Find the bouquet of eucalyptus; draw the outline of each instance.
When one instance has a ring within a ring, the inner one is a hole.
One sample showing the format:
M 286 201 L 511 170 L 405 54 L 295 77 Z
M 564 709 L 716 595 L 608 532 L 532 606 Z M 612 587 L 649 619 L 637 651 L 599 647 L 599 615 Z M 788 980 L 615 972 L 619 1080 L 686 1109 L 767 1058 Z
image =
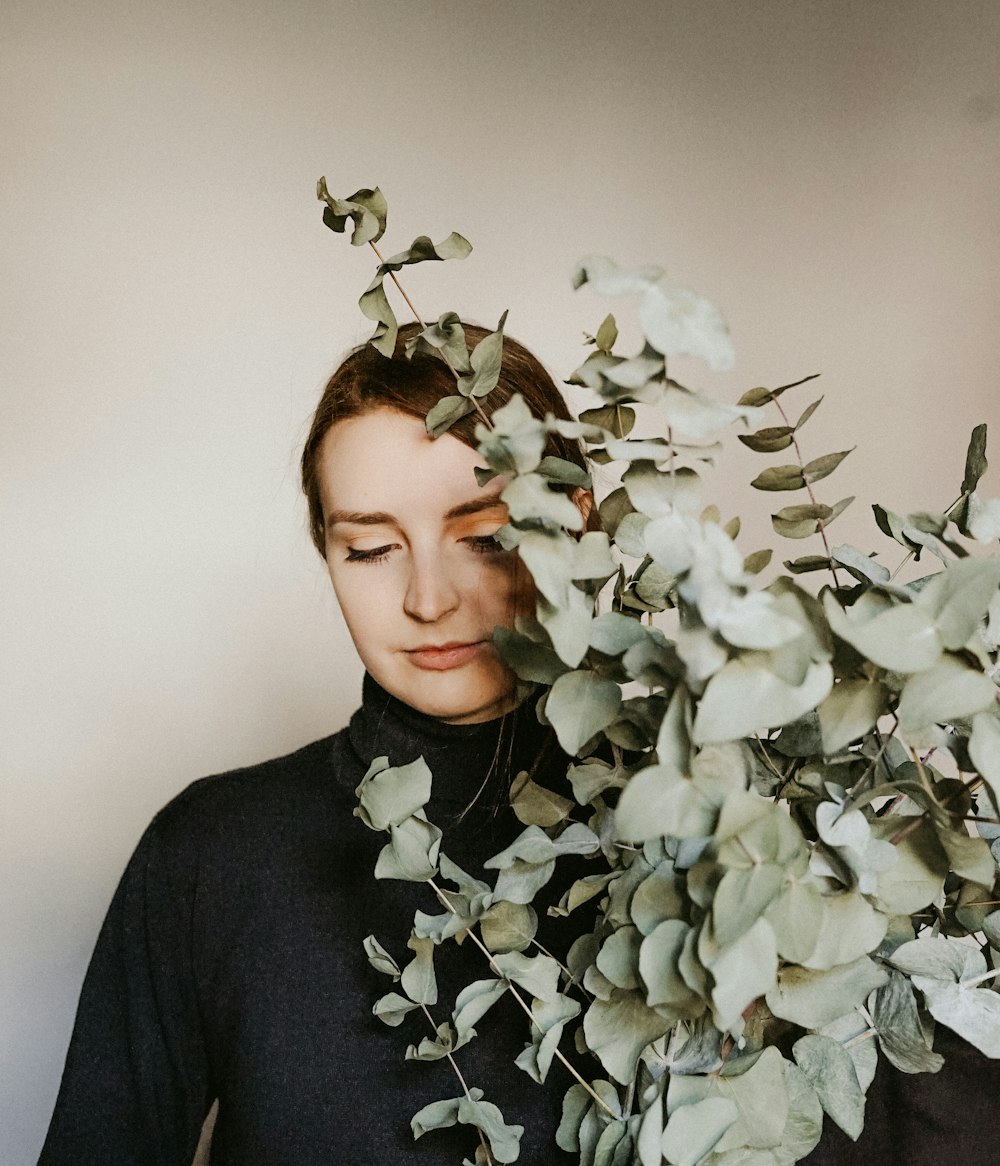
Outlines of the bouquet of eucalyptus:
M 820 1138 L 824 1115 L 857 1139 L 879 1053 L 904 1073 L 937 1072 L 943 1060 L 931 1047 L 934 1022 L 945 1025 L 990 1057 L 1000 1057 L 1000 910 L 996 893 L 1000 796 L 1000 557 L 981 552 L 1000 537 L 1000 503 L 975 493 L 985 462 L 985 425 L 973 431 L 957 500 L 943 513 L 898 514 L 874 505 L 877 528 L 911 559 L 939 559 L 932 572 L 904 585 L 868 550 L 831 544 L 827 528 L 853 499 L 823 502 L 813 488 L 835 471 L 849 450 L 804 460 L 798 439 L 819 401 L 790 416 L 784 395 L 806 383 L 751 390 L 733 405 L 680 385 L 667 374 L 674 354 L 699 355 L 718 370 L 732 362 L 725 324 L 709 302 L 667 283 L 660 268 L 623 271 L 603 257 L 580 262 L 573 281 L 608 296 L 637 295 L 644 346 L 636 355 L 620 354 L 612 315 L 587 339 L 593 351 L 569 379 L 594 391 L 596 402 L 572 422 L 532 416 L 520 397 L 487 416 L 478 404 L 498 382 L 504 325 L 468 352 L 459 318 L 450 312 L 425 328 L 415 348 L 440 355 L 455 373 L 455 390 L 426 419 L 432 436 L 479 409 L 478 448 L 492 473 L 509 477 L 503 545 L 516 548 L 537 585 L 537 616 L 496 634 L 497 647 L 519 678 L 543 686 L 537 712 L 572 758 L 564 790 L 518 781 L 511 797 L 524 830 L 510 847 L 487 861 L 495 886 L 467 876 L 440 852 L 441 833 L 424 815 L 432 778 L 425 766 L 377 762 L 358 790 L 362 820 L 389 835 L 375 876 L 423 881 L 444 913 L 419 916 L 410 944 L 415 957 L 402 969 L 373 936 L 366 943 L 370 961 L 399 983 L 373 1009 L 390 1023 L 427 996 L 435 945 L 462 938 L 480 947 L 487 975 L 459 994 L 450 1020 L 408 1055 L 427 1060 L 453 1056 L 499 996 L 513 992 L 526 1012 L 526 1046 L 517 1066 L 543 1084 L 555 1057 L 577 1078 L 565 1097 L 557 1142 L 587 1166 L 785 1166 L 806 1156 Z M 738 522 L 702 505 L 702 476 L 719 458 L 719 434 L 738 421 L 745 446 L 784 459 L 761 470 L 752 487 L 797 498 L 772 514 L 774 534 L 794 541 L 816 535 L 822 552 L 784 560 L 785 572 L 760 586 L 773 552 L 737 549 Z M 564 855 L 593 855 L 595 872 L 573 882 L 557 911 L 592 905 L 564 966 L 533 948 L 532 900 Z M 519 1133 L 477 1089 L 430 1105 L 412 1118 L 414 1136 L 460 1121 L 479 1128 L 475 1162 L 514 1162 Z M 542 454 L 551 430 L 586 442 L 591 459 L 620 481 L 599 503 L 603 530 L 585 532 L 578 508 L 549 484 L 575 482 L 580 469 Z M 377 325 L 372 344 L 391 355 L 398 328 L 382 284 L 410 263 L 464 257 L 470 245 L 456 234 L 436 245 L 425 237 L 380 264 L 359 305 Z M 385 230 L 386 204 L 378 189 L 335 199 L 320 182 L 326 224 L 373 248 Z M 561 1051 L 575 1029 L 594 1073 L 580 1074 Z M 797 580 L 810 571 L 826 576 L 816 595 Z

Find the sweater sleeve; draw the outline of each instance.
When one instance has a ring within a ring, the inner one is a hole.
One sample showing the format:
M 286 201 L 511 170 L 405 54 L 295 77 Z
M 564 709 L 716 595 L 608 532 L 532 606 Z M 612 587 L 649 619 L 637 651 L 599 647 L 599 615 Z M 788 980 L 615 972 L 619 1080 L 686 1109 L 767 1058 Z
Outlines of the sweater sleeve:
M 147 830 L 128 865 L 106 916 L 83 986 L 58 1098 L 38 1166 L 190 1166 L 212 1093 L 198 999 L 193 938 L 197 877 L 197 850 L 176 835 L 165 843 L 162 812 Z

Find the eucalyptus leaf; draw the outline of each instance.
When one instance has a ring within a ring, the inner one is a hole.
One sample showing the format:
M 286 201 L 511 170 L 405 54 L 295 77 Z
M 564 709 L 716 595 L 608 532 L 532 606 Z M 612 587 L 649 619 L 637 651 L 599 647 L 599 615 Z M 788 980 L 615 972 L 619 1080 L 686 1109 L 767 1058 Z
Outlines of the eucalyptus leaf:
M 865 1095 L 858 1081 L 853 1062 L 848 1052 L 836 1040 L 817 1034 L 808 1034 L 797 1041 L 793 1047 L 793 1056 L 817 1093 L 824 1110 L 851 1139 L 856 1141 L 862 1131 L 864 1123 Z
M 615 718 L 621 706 L 621 690 L 615 682 L 603 680 L 589 671 L 574 671 L 557 678 L 546 699 L 545 712 L 564 751 L 572 755 L 584 744 L 609 725 Z
M 888 981 L 875 991 L 867 1004 L 878 1033 L 879 1044 L 886 1057 L 896 1068 L 905 1073 L 938 1072 L 944 1063 L 944 1058 L 930 1048 L 920 1018 L 913 988 L 909 980 L 897 971 L 890 969 Z
M 739 1116 L 715 1147 L 718 1154 L 740 1149 L 767 1150 L 780 1145 L 789 1113 L 788 1093 L 785 1087 L 785 1061 L 777 1048 L 770 1045 L 747 1071 L 737 1076 L 671 1076 L 667 1097 L 668 1112 L 671 1116 L 681 1108 L 709 1098 L 729 1099 L 735 1106 Z
M 793 491 L 804 488 L 806 484 L 802 469 L 796 465 L 783 465 L 769 468 L 752 480 L 751 484 L 754 488 L 765 491 Z
M 817 970 L 789 964 L 779 971 L 775 985 L 766 995 L 767 1005 L 775 1015 L 807 1029 L 819 1029 L 864 1003 L 869 995 L 888 981 L 887 973 L 876 965 L 868 956 L 862 956 L 850 963 L 835 966 L 827 970 Z
M 584 1017 L 584 1030 L 589 1048 L 599 1059 L 610 1076 L 622 1084 L 627 1084 L 634 1080 L 640 1053 L 653 1041 L 664 1035 L 671 1023 L 647 1005 L 642 992 L 615 989 L 608 1000 L 593 1000 Z
M 676 1166 L 696 1166 L 714 1148 L 739 1117 L 739 1110 L 735 1101 L 728 1097 L 707 1097 L 702 1100 L 678 1107 L 672 1113 L 662 1136 L 661 1149 L 668 1161 Z
M 975 489 L 980 479 L 988 467 L 988 463 L 985 456 L 986 446 L 987 427 L 985 423 L 977 425 L 973 430 L 966 455 L 965 471 L 961 487 L 962 494 L 971 494 Z

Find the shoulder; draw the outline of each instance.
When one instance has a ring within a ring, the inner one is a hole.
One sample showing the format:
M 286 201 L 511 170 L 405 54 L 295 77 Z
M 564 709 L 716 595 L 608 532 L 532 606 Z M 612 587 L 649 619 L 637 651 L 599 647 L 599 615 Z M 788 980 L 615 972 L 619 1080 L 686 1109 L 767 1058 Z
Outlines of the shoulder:
M 296 833 L 328 823 L 348 797 L 339 773 L 339 733 L 311 743 L 287 755 L 253 765 L 199 779 L 188 786 L 157 813 L 146 834 L 170 852 L 223 848 L 227 850 L 257 843 L 266 838 L 273 845 L 289 832 Z

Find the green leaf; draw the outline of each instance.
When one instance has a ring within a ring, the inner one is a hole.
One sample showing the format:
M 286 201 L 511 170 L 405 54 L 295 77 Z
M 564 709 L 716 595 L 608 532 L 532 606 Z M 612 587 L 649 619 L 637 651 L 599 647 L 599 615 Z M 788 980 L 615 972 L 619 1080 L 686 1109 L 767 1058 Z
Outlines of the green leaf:
M 870 583 L 881 584 L 888 583 L 890 579 L 890 571 L 872 558 L 854 547 L 845 544 L 834 548 L 831 552 L 831 558 L 836 565 L 844 567 L 854 577 L 863 583 Z
M 671 1026 L 671 1022 L 665 1019 L 647 1005 L 641 992 L 614 989 L 608 1000 L 593 1000 L 584 1018 L 584 1031 L 588 1047 L 599 1059 L 612 1078 L 622 1084 L 628 1084 L 634 1080 L 639 1056 L 650 1043 L 665 1034 Z
M 959 650 L 965 647 L 983 618 L 1000 585 L 1000 557 L 970 558 L 954 563 L 944 570 L 932 576 L 919 593 L 915 604 L 931 614 L 943 645 L 949 650 Z
M 783 508 L 771 516 L 772 526 L 779 535 L 790 538 L 804 538 L 816 533 L 821 522 L 832 520 L 833 509 L 827 505 L 810 503 Z
M 747 652 L 729 661 L 710 679 L 698 706 L 693 729 L 694 741 L 701 743 L 735 740 L 752 735 L 756 731 L 789 723 L 817 706 L 830 692 L 833 682 L 833 670 L 827 662 L 814 662 L 809 665 L 801 684 L 789 684 L 772 670 L 768 654 L 760 652 Z
M 794 560 L 784 561 L 783 564 L 788 571 L 793 574 L 800 574 L 829 569 L 830 565 L 830 559 L 820 555 L 801 556 Z
M 901 728 L 904 733 L 911 733 L 936 723 L 950 723 L 957 719 L 968 717 L 992 706 L 997 698 L 997 687 L 987 675 L 968 666 L 956 657 L 946 656 L 941 662 L 910 677 L 902 690 L 897 711 Z
M 822 402 L 823 396 L 810 404 L 803 412 L 795 423 L 794 430 L 797 431 L 805 425 Z
M 516 392 L 505 405 L 494 411 L 491 418 L 491 429 L 477 424 L 476 431 L 479 451 L 491 468 L 502 474 L 531 474 L 540 463 L 548 436 L 545 424 L 533 414 L 521 395 Z M 544 480 L 533 475 L 538 485 L 544 485 Z
M 867 1004 L 878 1034 L 879 1045 L 889 1061 L 903 1073 L 938 1072 L 944 1063 L 944 1058 L 930 1048 L 920 1016 L 912 985 L 906 977 L 890 968 L 888 981 L 874 993 Z
M 612 314 L 608 314 L 601 323 L 595 335 L 595 344 L 599 350 L 610 353 L 613 348 L 618 336 L 618 331 L 615 318 Z
M 825 755 L 833 754 L 869 733 L 888 706 L 889 692 L 882 683 L 859 680 L 842 680 L 833 687 L 829 694 L 818 706 L 818 712 Z
M 961 494 L 971 494 L 975 489 L 980 479 L 988 467 L 988 463 L 985 457 L 987 433 L 987 427 L 985 423 L 981 423 L 973 429 L 966 455 L 965 471 L 961 489 Z
M 629 912 L 633 921 L 643 936 L 649 936 L 662 921 L 669 920 L 681 920 L 685 912 L 680 882 L 674 870 L 673 861 L 665 860 L 657 865 L 653 872 L 642 881 L 633 893 L 629 906 Z
M 744 1148 L 767 1150 L 780 1145 L 789 1113 L 788 1093 L 785 1086 L 786 1064 L 778 1048 L 772 1045 L 766 1048 L 747 1071 L 735 1076 L 672 1075 L 669 1081 L 667 1107 L 671 1116 L 680 1109 L 709 1097 L 729 1099 L 735 1106 L 739 1116 L 715 1147 L 717 1155 Z M 744 1160 L 750 1165 L 754 1160 L 748 1156 Z
M 749 929 L 733 942 L 725 945 L 711 963 L 710 969 L 714 982 L 711 992 L 714 1024 L 723 1032 L 738 1025 L 745 1009 L 758 997 L 764 995 L 774 987 L 778 966 L 775 933 L 765 918 L 758 918 Z
M 379 854 L 374 873 L 376 878 L 395 879 L 424 882 L 435 874 L 442 833 L 438 828 L 419 817 L 414 816 L 407 819 L 397 826 L 390 826 L 390 841 Z
M 432 1005 L 437 1002 L 437 986 L 433 964 L 434 942 L 429 938 L 419 938 L 416 934 L 412 934 L 407 945 L 415 954 L 413 959 L 402 972 L 401 986 L 409 998 L 418 1003 Z
M 688 467 L 680 467 L 673 471 L 657 469 L 654 462 L 646 460 L 636 460 L 623 475 L 622 481 L 632 505 L 639 511 L 653 518 L 673 513 L 675 510 L 690 511 L 700 506 L 701 478 L 696 471 Z
M 554 728 L 560 745 L 567 754 L 575 755 L 583 745 L 611 723 L 617 715 L 621 706 L 621 690 L 616 683 L 602 679 L 588 671 L 572 671 L 558 678 L 546 698 L 545 715 Z
M 490 333 L 477 343 L 469 357 L 471 373 L 462 376 L 459 382 L 459 391 L 463 396 L 484 397 L 497 385 L 500 375 L 502 359 L 503 330 L 508 312 L 504 312 L 499 321 L 496 331 Z
M 869 660 L 883 668 L 904 673 L 914 673 L 932 667 L 941 656 L 942 644 L 932 614 L 916 604 L 895 604 L 880 600 L 869 603 L 864 596 L 849 609 L 842 608 L 828 591 L 823 597 L 823 605 L 831 630 Z
M 432 438 L 440 437 L 458 421 L 474 411 L 475 407 L 471 399 L 461 396 L 452 395 L 443 397 L 431 409 L 428 413 L 425 420 L 425 429 Z
M 994 715 L 986 713 L 979 713 L 972 719 L 972 732 L 968 743 L 969 755 L 978 772 L 986 780 L 996 800 L 1000 800 L 1000 723 Z
M 885 935 L 889 921 L 887 917 L 874 909 L 862 895 L 855 891 L 823 897 L 822 920 L 817 944 L 810 956 L 802 961 L 804 966 L 814 969 L 830 969 L 853 961 L 875 950 Z
M 395 980 L 399 979 L 401 974 L 400 969 L 392 957 L 373 935 L 368 935 L 362 943 L 369 962 L 374 969 L 390 976 Z
M 596 426 L 609 432 L 619 439 L 627 437 L 634 425 L 636 417 L 635 410 L 625 405 L 609 405 L 583 411 L 578 415 L 581 422 Z
M 528 826 L 504 851 L 484 861 L 484 868 L 504 870 L 513 865 L 516 860 L 533 864 L 546 863 L 559 857 L 571 854 L 585 855 L 593 853 L 600 847 L 597 835 L 587 826 L 580 822 L 573 822 L 557 836 L 551 837 L 536 825 Z
M 936 899 L 941 890 L 949 868 L 948 859 L 930 822 L 925 820 L 895 845 L 897 860 L 893 867 L 878 873 L 877 881 L 876 906 L 888 915 L 910 915 L 925 908 Z M 914 823 L 914 817 L 907 815 L 891 815 L 870 823 L 873 837 L 888 841 Z
M 735 1102 L 727 1097 L 707 1097 L 702 1100 L 678 1107 L 671 1114 L 662 1138 L 662 1151 L 667 1160 L 676 1166 L 698 1166 L 704 1157 L 716 1147 L 721 1139 L 739 1118 L 739 1111 Z
M 544 1084 L 565 1025 L 580 1013 L 580 1005 L 574 1000 L 562 994 L 550 1001 L 533 1000 L 531 1010 L 533 1023 L 531 1031 L 531 1042 L 516 1059 L 514 1063 L 539 1084 Z
M 373 1007 L 373 1014 L 389 1026 L 398 1027 L 408 1013 L 419 1007 L 419 1005 L 397 993 L 390 992 L 378 1000 Z
M 830 475 L 855 447 L 851 449 L 830 454 L 811 460 L 802 467 L 802 474 L 806 483 L 811 484 Z
M 507 983 L 498 979 L 490 978 L 475 981 L 463 988 L 456 998 L 453 1019 L 459 1045 L 465 1044 L 474 1034 L 474 1027 L 490 1008 L 504 995 L 508 987 Z
M 491 952 L 500 953 L 512 951 L 522 951 L 530 945 L 537 931 L 537 915 L 530 905 L 501 900 L 493 903 L 481 920 L 480 927 L 480 935 L 484 943 Z
M 767 567 L 770 562 L 774 552 L 770 548 L 766 548 L 752 553 L 746 556 L 743 563 L 743 568 L 746 573 L 755 575 Z
M 317 198 L 327 204 L 323 214 L 323 222 L 334 232 L 343 233 L 349 218 L 355 224 L 351 240 L 352 245 L 359 246 L 369 242 L 377 242 L 384 232 L 386 226 L 387 210 L 386 200 L 379 189 L 362 188 L 343 200 L 334 198 L 329 192 L 325 177 L 321 177 L 317 183 Z
M 875 965 L 868 956 L 862 956 L 850 963 L 836 966 L 827 970 L 816 970 L 788 964 L 778 972 L 776 984 L 766 995 L 767 1004 L 774 1015 L 808 1029 L 821 1028 L 863 1004 L 870 993 L 887 982 L 887 973 Z
M 544 954 L 528 957 L 518 952 L 497 953 L 493 959 L 493 964 L 498 973 L 528 991 L 532 997 L 545 1001 L 554 1000 L 558 994 L 559 974 L 559 965 L 552 957 Z
M 668 356 L 676 355 L 695 356 L 704 359 L 714 371 L 725 371 L 732 368 L 735 357 L 726 326 L 717 308 L 706 299 L 668 282 L 662 277 L 645 288 L 639 307 L 639 322 L 649 343 L 658 352 Z
M 646 1001 L 651 1006 L 666 1006 L 678 1015 L 696 1016 L 704 1010 L 704 1006 L 695 992 L 691 990 L 680 971 L 680 960 L 692 927 L 681 919 L 667 919 L 657 925 L 650 934 L 641 940 L 638 956 L 638 965 L 646 990 Z
M 794 429 L 787 425 L 762 428 L 752 434 L 739 434 L 738 439 L 745 445 L 756 452 L 767 453 L 777 452 L 790 446 L 793 440 Z
M 435 1038 L 423 1038 L 418 1045 L 409 1045 L 405 1054 L 405 1059 L 424 1062 L 432 1062 L 440 1060 L 449 1055 L 455 1047 L 456 1034 L 449 1024 L 445 1023 L 437 1026 Z
M 383 282 L 386 275 L 398 271 L 404 266 L 429 260 L 443 260 L 466 257 L 471 251 L 471 245 L 460 235 L 454 232 L 439 244 L 434 244 L 425 236 L 417 237 L 408 249 L 379 264 L 374 278 L 359 300 L 359 306 L 363 314 L 376 323 L 376 330 L 369 342 L 384 356 L 390 358 L 394 352 L 398 331 L 398 324 L 385 294 Z
M 406 351 L 408 357 L 419 351 L 435 350 L 440 354 L 456 373 L 465 373 L 471 370 L 464 329 L 460 319 L 455 312 L 446 312 L 441 315 L 436 323 L 429 325 L 415 338 L 407 342 Z
M 798 962 L 809 958 L 816 947 L 822 921 L 822 899 L 816 886 L 807 881 L 791 881 L 784 888 L 779 896 L 768 905 L 765 916 L 775 932 L 776 943 L 779 956 L 784 960 Z
M 516 816 L 523 824 L 550 827 L 557 825 L 565 819 L 573 807 L 573 801 L 543 787 L 534 782 L 526 772 L 521 772 L 511 786 L 510 802 Z
M 552 489 L 540 474 L 528 472 L 513 478 L 502 491 L 501 498 L 507 504 L 510 521 L 515 524 L 524 524 L 529 527 L 540 527 L 544 529 L 557 529 L 582 530 L 583 520 L 579 510 L 566 494 Z
M 627 925 L 616 930 L 609 935 L 602 945 L 595 962 L 598 969 L 610 983 L 619 988 L 632 989 L 640 987 L 639 972 L 639 952 L 642 941 L 642 936 L 636 927 Z
M 768 468 L 750 482 L 751 486 L 757 489 L 765 491 L 794 491 L 805 487 L 806 482 L 803 476 L 803 471 L 796 465 L 783 465 Z
M 430 798 L 432 774 L 421 756 L 410 764 L 399 767 L 388 767 L 363 780 L 357 791 L 360 803 L 358 814 L 371 829 L 382 831 L 401 824 L 424 806 Z
M 581 488 L 589 488 L 592 484 L 590 475 L 580 466 L 575 463 L 562 458 L 549 455 L 542 458 L 537 471 L 549 481 Z
M 793 1056 L 819 1096 L 823 1109 L 842 1130 L 854 1141 L 861 1135 L 864 1123 L 865 1095 L 860 1085 L 850 1054 L 836 1041 L 826 1036 L 810 1034 L 799 1039 L 793 1047 Z
M 550 685 L 569 668 L 547 644 L 538 643 L 527 636 L 501 626 L 494 628 L 493 640 L 504 662 L 521 680 Z

